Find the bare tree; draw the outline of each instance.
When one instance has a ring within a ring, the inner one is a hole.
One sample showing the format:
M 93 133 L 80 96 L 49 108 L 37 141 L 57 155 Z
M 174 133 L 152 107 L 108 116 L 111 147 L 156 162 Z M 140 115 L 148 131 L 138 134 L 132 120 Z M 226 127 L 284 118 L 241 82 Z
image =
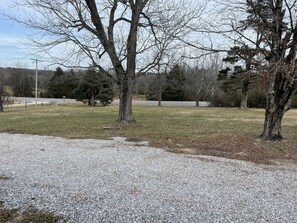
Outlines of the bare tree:
M 167 50 L 160 54 L 160 60 L 159 60 L 155 69 L 157 76 L 155 80 L 156 88 L 156 93 L 158 102 L 158 106 L 161 106 L 162 104 L 162 93 L 164 89 L 163 89 L 166 84 L 166 78 L 168 71 L 169 70 L 177 63 L 173 55 L 175 55 L 166 52 L 170 50 L 168 48 Z
M 29 70 L 19 69 L 14 69 L 11 74 L 10 80 L 10 84 L 11 84 L 14 96 L 19 97 L 32 97 L 33 95 L 33 86 L 34 81 L 30 74 L 30 72 Z
M 199 107 L 199 102 L 202 97 L 209 98 L 212 94 L 217 81 L 217 74 L 221 66 L 219 54 L 212 54 L 210 55 L 204 56 L 200 58 L 195 59 L 187 63 L 183 62 L 186 72 L 186 81 L 187 93 L 190 95 L 186 97 L 189 98 L 194 98 L 196 102 L 196 106 Z M 193 95 L 192 97 L 188 97 L 191 95 Z
M 108 70 L 112 65 L 119 90 L 120 103 L 119 108 L 119 117 L 118 122 L 121 124 L 128 124 L 136 122 L 132 112 L 132 92 L 135 81 L 136 71 L 144 72 L 154 67 L 160 58 L 159 54 L 154 54 L 157 43 L 164 41 L 159 34 L 160 27 L 171 27 L 173 31 L 177 26 L 180 27 L 173 35 L 180 38 L 180 35 L 185 35 L 189 33 L 190 22 L 197 18 L 200 13 L 201 9 L 195 9 L 195 6 L 186 1 L 132 0 L 122 1 L 124 0 L 67 0 L 63 1 L 59 0 L 24 0 L 15 2 L 25 10 L 26 16 L 18 18 L 14 17 L 13 19 L 36 30 L 37 38 L 33 39 L 34 45 L 51 55 L 52 50 L 57 48 L 57 46 L 63 46 L 64 52 L 67 52 L 63 60 L 56 58 L 61 64 L 65 65 L 72 60 L 74 64 L 78 64 L 88 58 L 100 71 L 106 75 L 111 76 Z M 71 52 L 65 50 L 70 48 Z

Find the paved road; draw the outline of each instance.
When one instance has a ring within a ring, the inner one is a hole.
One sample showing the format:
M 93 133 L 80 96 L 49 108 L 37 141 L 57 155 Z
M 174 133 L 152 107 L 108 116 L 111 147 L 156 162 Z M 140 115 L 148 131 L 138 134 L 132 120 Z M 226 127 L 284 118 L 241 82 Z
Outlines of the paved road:
M 42 104 L 59 103 L 65 103 L 76 102 L 76 100 L 74 99 L 66 99 L 48 98 L 38 98 L 37 101 L 38 104 Z M 194 107 L 196 104 L 196 102 L 192 101 L 162 101 L 162 106 L 183 106 Z M 158 102 L 156 101 L 141 101 L 135 100 L 134 99 L 133 104 L 136 105 L 156 106 L 158 105 Z M 34 104 L 35 102 L 35 98 L 20 97 L 16 97 L 16 99 L 20 101 L 21 103 L 25 103 L 26 100 L 28 104 Z M 198 103 L 200 104 L 198 105 L 204 107 L 209 105 L 209 102 L 202 101 Z M 119 100 L 114 100 L 112 104 L 117 105 L 119 104 Z
M 38 98 L 37 101 L 38 104 L 44 103 L 42 104 L 59 103 L 65 103 L 76 102 L 76 100 L 74 99 L 68 99 L 52 98 Z M 28 104 L 35 104 L 35 98 L 25 97 L 16 97 L 14 98 L 22 103 L 25 103 L 26 100 Z

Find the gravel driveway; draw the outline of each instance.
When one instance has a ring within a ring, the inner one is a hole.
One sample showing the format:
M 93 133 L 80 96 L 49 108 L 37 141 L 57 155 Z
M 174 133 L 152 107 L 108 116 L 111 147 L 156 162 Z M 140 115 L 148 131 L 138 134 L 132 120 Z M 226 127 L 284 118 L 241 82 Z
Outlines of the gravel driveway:
M 273 166 L 259 165 L 251 163 L 220 158 L 174 154 L 161 149 L 147 147 L 127 142 L 122 138 L 111 140 L 72 140 L 60 138 L 39 136 L 0 134 L 0 199 L 6 207 L 27 207 L 31 204 L 39 209 L 50 210 L 63 215 L 70 222 L 239 222 L 297 222 L 297 165 L 290 164 Z

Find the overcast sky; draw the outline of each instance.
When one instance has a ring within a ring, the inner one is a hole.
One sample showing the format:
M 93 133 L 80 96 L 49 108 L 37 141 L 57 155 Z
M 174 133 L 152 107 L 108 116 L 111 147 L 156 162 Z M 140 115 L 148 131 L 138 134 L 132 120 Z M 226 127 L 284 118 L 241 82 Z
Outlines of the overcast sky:
M 0 23 L 1 30 L 0 31 L 0 66 L 4 67 L 9 66 L 14 66 L 14 64 L 18 61 L 23 63 L 27 63 L 28 59 L 29 58 L 24 58 L 26 55 L 26 47 L 20 42 L 25 39 L 23 38 L 25 37 L 26 29 L 18 24 L 15 23 L 6 19 L 1 16 Z M 11 10 L 8 6 L 9 0 L 1 0 L 0 3 L 0 11 L 1 13 L 6 12 Z
M 21 64 L 27 68 L 35 68 L 35 65 L 31 58 L 37 58 L 42 60 L 45 62 L 40 63 L 39 69 L 54 69 L 56 66 L 49 67 L 51 60 L 46 58 L 39 55 L 34 54 L 33 50 L 25 43 L 27 39 L 26 35 L 30 35 L 30 30 L 23 26 L 17 23 L 10 20 L 5 19 L 4 17 L 0 15 L 0 67 L 16 67 L 16 64 Z M 0 0 L 0 14 L 6 13 L 11 15 L 12 14 L 17 15 L 21 13 L 16 7 L 12 8 L 8 6 L 12 4 L 12 0 Z
M 26 39 L 26 35 L 30 34 L 30 30 L 23 26 L 15 22 L 5 19 L 1 14 L 0 19 L 0 67 L 16 67 L 17 62 L 18 63 L 27 68 L 35 68 L 35 63 L 30 59 L 38 57 L 32 51 L 25 43 Z M 17 8 L 11 8 L 10 5 L 12 1 L 10 0 L 0 0 L 0 13 L 10 13 L 15 14 L 19 13 Z M 47 66 L 46 62 L 40 65 L 40 68 L 43 69 Z

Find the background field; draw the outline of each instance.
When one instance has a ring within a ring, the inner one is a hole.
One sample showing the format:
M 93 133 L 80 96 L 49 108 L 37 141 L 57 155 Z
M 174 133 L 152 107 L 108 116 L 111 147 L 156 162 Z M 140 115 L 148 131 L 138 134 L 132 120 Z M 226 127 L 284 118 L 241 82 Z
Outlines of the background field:
M 0 132 L 19 133 L 58 136 L 70 138 L 85 138 L 108 139 L 115 136 L 123 136 L 132 141 L 149 141 L 150 145 L 165 148 L 169 151 L 183 153 L 211 155 L 271 164 L 271 160 L 284 160 L 287 162 L 297 162 L 297 110 L 292 110 L 286 113 L 283 123 L 283 136 L 286 138 L 280 142 L 262 142 L 258 137 L 262 130 L 264 115 L 264 110 L 260 109 L 250 109 L 246 111 L 242 111 L 235 108 L 167 107 L 139 106 L 134 106 L 134 113 L 138 123 L 136 126 L 120 128 L 115 124 L 118 114 L 118 106 L 98 107 L 94 108 L 77 104 L 67 104 L 65 105 L 54 105 L 23 108 L 11 108 L 0 115 Z

